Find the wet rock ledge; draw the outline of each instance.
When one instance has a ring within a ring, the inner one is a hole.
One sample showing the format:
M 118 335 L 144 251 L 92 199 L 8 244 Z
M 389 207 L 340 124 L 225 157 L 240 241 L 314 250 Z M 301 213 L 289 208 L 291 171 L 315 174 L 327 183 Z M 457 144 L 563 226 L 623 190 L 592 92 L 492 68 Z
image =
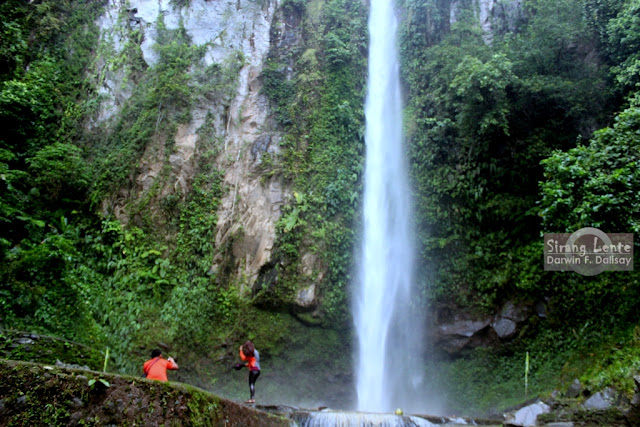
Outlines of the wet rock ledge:
M 11 425 L 102 425 L 187 426 L 191 425 L 204 426 L 289 426 L 290 422 L 284 418 L 248 407 L 219 397 L 198 388 L 178 383 L 163 383 L 136 377 L 112 375 L 88 370 L 70 369 L 48 365 L 4 360 L 0 360 L 0 426 Z

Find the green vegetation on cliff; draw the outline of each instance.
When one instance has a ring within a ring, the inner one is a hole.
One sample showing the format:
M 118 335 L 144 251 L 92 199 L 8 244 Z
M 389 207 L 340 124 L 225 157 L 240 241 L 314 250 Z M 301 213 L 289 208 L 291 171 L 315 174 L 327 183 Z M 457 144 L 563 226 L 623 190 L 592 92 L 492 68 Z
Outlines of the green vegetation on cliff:
M 277 229 L 276 249 L 273 268 L 284 270 L 275 275 L 265 275 L 259 300 L 269 303 L 272 292 L 293 292 L 317 282 L 322 283 L 320 313 L 328 323 L 340 326 L 350 324 L 348 299 L 354 247 L 358 226 L 357 210 L 360 200 L 364 142 L 364 88 L 366 76 L 366 11 L 361 2 L 353 0 L 339 0 L 303 2 L 291 0 L 282 4 L 283 15 L 297 24 L 294 30 L 304 42 L 291 47 L 278 40 L 272 48 L 264 71 L 264 92 L 271 100 L 279 123 L 285 132 L 282 159 L 272 165 L 272 171 L 291 181 L 296 200 L 284 212 Z M 301 254 L 309 252 L 317 258 L 312 275 L 304 277 L 301 265 Z M 290 69 L 296 70 L 292 76 L 288 75 Z M 278 285 L 272 286 L 277 277 Z M 282 299 L 276 298 L 277 305 Z
M 433 300 L 452 299 L 459 304 L 489 309 L 516 295 L 525 287 L 540 286 L 558 274 L 544 275 L 539 265 L 542 258 L 541 232 L 565 232 L 590 223 L 588 214 L 598 208 L 596 203 L 585 210 L 581 224 L 541 222 L 539 181 L 544 182 L 543 167 L 554 167 L 551 159 L 541 166 L 541 161 L 555 155 L 553 150 L 566 150 L 588 141 L 595 130 L 609 124 L 614 111 L 620 107 L 620 88 L 612 84 L 605 54 L 599 48 L 601 43 L 586 12 L 591 1 L 525 1 L 517 32 L 496 32 L 490 45 L 471 14 L 461 14 L 448 33 L 436 32 L 429 22 L 441 22 L 443 12 L 431 1 L 405 2 L 409 17 L 404 27 L 402 47 L 409 102 L 406 121 L 419 210 L 418 220 L 424 260 L 433 269 L 428 291 Z M 634 232 L 632 225 L 618 220 L 612 212 L 605 220 L 592 223 L 611 232 Z M 546 191 L 544 204 L 563 197 Z M 616 15 L 613 6 L 591 13 Z M 538 294 L 525 297 L 541 298 L 547 295 L 540 288 Z M 556 221 L 564 221 L 561 211 L 552 217 Z M 633 141 L 626 141 L 626 147 L 633 147 Z M 597 188 L 604 193 L 612 189 Z

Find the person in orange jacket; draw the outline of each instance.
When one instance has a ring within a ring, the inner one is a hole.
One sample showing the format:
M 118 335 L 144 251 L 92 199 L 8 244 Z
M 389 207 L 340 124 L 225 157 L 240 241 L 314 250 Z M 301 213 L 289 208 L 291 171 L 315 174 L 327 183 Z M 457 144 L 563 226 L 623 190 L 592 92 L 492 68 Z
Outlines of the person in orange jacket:
M 239 356 L 244 363 L 238 363 L 233 367 L 237 370 L 241 369 L 246 366 L 249 370 L 249 377 L 250 399 L 244 403 L 255 403 L 255 383 L 260 374 L 260 358 L 259 353 L 255 348 L 254 344 L 249 340 L 239 347 Z
M 168 381 L 167 374 L 167 370 L 176 370 L 180 368 L 172 357 L 169 357 L 163 360 L 161 351 L 158 349 L 154 349 L 151 354 L 151 359 L 146 361 L 143 366 L 144 377 L 160 381 Z

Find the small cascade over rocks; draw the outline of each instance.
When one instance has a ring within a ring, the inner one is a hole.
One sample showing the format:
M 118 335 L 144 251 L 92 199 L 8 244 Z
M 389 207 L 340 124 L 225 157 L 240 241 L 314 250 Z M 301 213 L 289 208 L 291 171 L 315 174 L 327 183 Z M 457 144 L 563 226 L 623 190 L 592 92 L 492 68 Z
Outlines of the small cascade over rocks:
M 390 414 L 376 413 L 353 412 L 333 411 L 316 411 L 312 412 L 302 412 L 293 417 L 298 426 L 303 427 L 428 427 L 436 425 L 420 417 Z

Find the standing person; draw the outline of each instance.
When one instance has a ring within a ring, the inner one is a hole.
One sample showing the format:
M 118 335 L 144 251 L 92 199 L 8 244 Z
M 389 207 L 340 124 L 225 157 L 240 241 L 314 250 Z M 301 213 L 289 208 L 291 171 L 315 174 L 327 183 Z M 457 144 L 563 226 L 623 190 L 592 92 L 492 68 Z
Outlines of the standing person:
M 163 360 L 161 351 L 158 349 L 154 349 L 151 353 L 151 359 L 146 361 L 143 366 L 144 377 L 160 381 L 168 381 L 167 374 L 167 370 L 176 370 L 180 368 L 172 357 L 169 357 Z
M 244 403 L 255 403 L 255 383 L 260 374 L 260 366 L 259 362 L 260 358 L 259 353 L 255 348 L 253 343 L 249 340 L 239 347 L 239 356 L 244 363 L 239 363 L 235 365 L 235 369 L 238 370 L 246 366 L 249 370 L 249 377 L 250 399 Z

